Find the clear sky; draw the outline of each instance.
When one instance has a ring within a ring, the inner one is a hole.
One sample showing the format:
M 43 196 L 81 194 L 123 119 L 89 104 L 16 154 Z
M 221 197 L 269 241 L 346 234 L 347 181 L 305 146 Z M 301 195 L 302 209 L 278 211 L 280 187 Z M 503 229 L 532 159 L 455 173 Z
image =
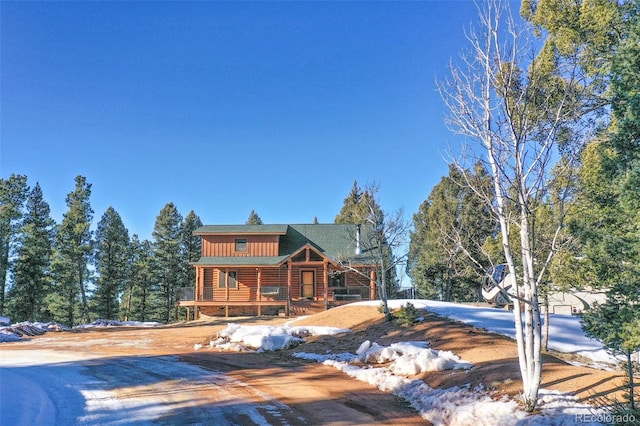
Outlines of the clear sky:
M 444 127 L 444 109 L 434 82 L 447 76 L 447 66 L 467 45 L 464 32 L 477 15 L 472 1 L 374 2 L 21 2 L 1 1 L 0 177 L 5 178 L 14 173 L 27 175 L 31 187 L 39 181 L 56 222 L 67 209 L 64 197 L 74 189 L 74 176 L 83 175 L 91 185 L 95 225 L 110 205 L 118 211 L 130 233 L 150 239 L 156 217 L 167 202 L 174 202 L 183 216 L 193 209 L 205 224 L 242 224 L 253 208 L 266 223 L 311 223 L 316 216 L 321 223 L 332 223 L 355 179 L 362 187 L 374 181 L 380 184 L 379 201 L 385 211 L 404 209 L 408 220 L 447 170 L 444 155 L 454 136 Z

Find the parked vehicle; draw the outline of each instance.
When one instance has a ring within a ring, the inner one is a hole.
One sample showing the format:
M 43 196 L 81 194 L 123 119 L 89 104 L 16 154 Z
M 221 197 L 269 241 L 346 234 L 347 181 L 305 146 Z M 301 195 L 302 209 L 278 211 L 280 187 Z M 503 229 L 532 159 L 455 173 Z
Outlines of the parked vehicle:
M 513 306 L 514 300 L 516 284 L 515 279 L 509 272 L 507 264 L 500 264 L 488 269 L 482 283 L 482 295 L 485 301 L 495 306 L 508 308 Z M 550 313 L 561 314 L 577 314 L 589 308 L 594 302 L 603 303 L 606 299 L 605 291 L 592 291 L 588 289 L 586 290 L 552 291 L 548 294 L 547 299 Z M 541 297 L 540 304 L 544 303 Z

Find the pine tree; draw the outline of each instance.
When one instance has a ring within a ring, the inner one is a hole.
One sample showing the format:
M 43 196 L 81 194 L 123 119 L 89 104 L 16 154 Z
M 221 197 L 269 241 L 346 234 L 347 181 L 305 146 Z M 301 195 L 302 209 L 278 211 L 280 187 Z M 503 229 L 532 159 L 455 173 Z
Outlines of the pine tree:
M 0 179 L 0 315 L 4 314 L 7 285 L 6 279 L 11 266 L 10 258 L 18 239 L 18 231 L 23 213 L 25 201 L 29 192 L 26 176 L 13 174 L 7 179 Z
M 52 264 L 54 279 L 54 294 L 50 301 L 50 308 L 57 320 L 65 322 L 70 326 L 76 325 L 79 316 L 80 322 L 87 324 L 90 320 L 89 315 L 87 291 L 86 287 L 90 277 L 88 265 L 93 253 L 93 234 L 90 228 L 93 215 L 93 211 L 90 206 L 89 199 L 91 192 L 91 184 L 87 183 L 85 177 L 78 175 L 75 179 L 75 190 L 67 195 L 66 202 L 69 209 L 65 214 L 56 234 L 54 254 Z
M 183 276 L 180 282 L 180 287 L 195 287 L 196 274 L 195 269 L 190 263 L 198 261 L 201 255 L 201 237 L 193 234 L 197 229 L 202 226 L 202 222 L 192 209 L 187 215 L 184 220 L 181 227 L 182 237 L 181 245 L 183 256 Z
M 624 355 L 626 359 L 627 387 L 628 391 L 627 396 L 629 407 L 633 412 L 637 408 L 636 403 L 634 379 L 634 373 L 632 354 L 640 350 L 640 336 L 638 331 L 635 327 L 640 323 L 640 297 L 638 289 L 637 278 L 630 277 L 631 279 L 616 283 L 607 292 L 607 302 L 595 306 L 583 313 L 581 319 L 582 325 L 586 335 L 600 340 L 609 351 L 617 355 Z
M 95 291 L 92 300 L 93 311 L 98 318 L 115 319 L 118 312 L 119 300 L 129 273 L 130 266 L 129 261 L 129 239 L 128 232 L 123 223 L 120 216 L 113 207 L 109 207 L 103 215 L 97 226 L 95 243 L 96 247 L 94 262 L 97 275 Z
M 48 292 L 50 280 L 49 271 L 53 243 L 55 222 L 50 217 L 50 209 L 48 204 L 44 201 L 42 191 L 38 183 L 30 192 L 27 202 L 27 207 L 20 233 L 20 245 L 18 251 L 18 258 L 15 264 L 13 285 L 9 293 L 7 306 L 10 316 L 17 321 L 47 321 L 51 319 L 45 308 L 45 298 Z
M 599 339 L 612 351 L 625 354 L 627 358 L 627 372 L 629 380 L 629 408 L 636 409 L 633 391 L 633 370 L 631 364 L 631 353 L 640 349 L 640 344 L 632 328 L 640 319 L 640 129 L 638 122 L 640 117 L 640 77 L 637 71 L 640 64 L 640 4 L 631 2 L 620 4 L 620 24 L 616 29 L 620 37 L 615 46 L 616 55 L 612 56 L 610 64 L 613 120 L 607 129 L 586 147 L 583 154 L 580 175 L 580 188 L 573 213 L 572 230 L 583 242 L 583 256 L 580 263 L 580 274 L 587 283 L 607 290 L 607 301 L 583 314 L 583 326 L 588 335 Z
M 182 244 L 186 262 L 194 262 L 200 259 L 201 253 L 201 237 L 197 235 L 194 235 L 194 232 L 203 225 L 199 215 L 198 217 L 192 209 L 184 219 L 182 226 Z M 192 282 L 189 279 L 188 282 Z
M 264 223 L 263 222 L 259 215 L 252 209 L 247 220 L 245 224 L 250 225 L 261 225 Z
M 343 205 L 339 213 L 335 218 L 334 222 L 338 224 L 352 224 L 363 223 L 363 218 L 366 217 L 366 213 L 362 207 L 363 203 L 362 202 L 363 193 L 359 187 L 357 181 L 354 181 L 351 191 L 344 200 Z
M 360 188 L 355 180 L 349 194 L 344 200 L 343 206 L 340 212 L 335 218 L 334 222 L 338 224 L 366 224 L 368 219 L 375 217 L 380 223 L 384 223 L 384 214 L 376 198 L 376 194 L 379 189 L 378 185 L 374 183 L 368 186 L 363 192 Z
M 421 205 L 418 213 L 414 215 L 414 229 L 411 233 L 409 272 L 417 288 L 425 297 L 443 300 L 477 301 L 479 297 L 479 279 L 489 265 L 482 246 L 487 239 L 495 232 L 495 223 L 490 213 L 474 191 L 463 182 L 461 173 L 451 165 L 449 172 L 432 190 L 428 197 Z M 478 164 L 475 173 L 468 172 L 469 178 L 479 181 L 487 181 L 487 173 Z
M 154 291 L 155 279 L 155 269 L 153 248 L 151 242 L 147 240 L 140 241 L 138 236 L 134 235 L 131 242 L 129 254 L 130 268 L 130 273 L 129 278 L 126 282 L 126 287 L 121 302 L 121 315 L 125 320 L 146 321 L 154 318 L 153 306 L 156 305 L 157 295 Z
M 169 323 L 176 298 L 176 292 L 182 283 L 184 266 L 184 259 L 181 248 L 182 237 L 182 217 L 173 203 L 167 203 L 157 217 L 152 235 L 154 239 L 153 243 L 159 294 L 162 303 L 159 309 L 159 314 L 162 321 Z

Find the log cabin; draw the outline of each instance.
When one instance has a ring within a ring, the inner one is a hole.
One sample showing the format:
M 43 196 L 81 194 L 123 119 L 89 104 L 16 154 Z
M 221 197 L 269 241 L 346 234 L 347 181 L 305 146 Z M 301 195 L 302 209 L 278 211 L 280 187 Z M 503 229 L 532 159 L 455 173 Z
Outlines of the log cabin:
M 192 264 L 196 271 L 195 286 L 179 289 L 176 307 L 187 307 L 187 317 L 196 319 L 202 314 L 213 316 L 278 314 L 287 316 L 302 312 L 311 306 L 326 308 L 359 300 L 376 300 L 376 259 L 370 247 L 363 247 L 363 242 L 371 240 L 371 228 L 352 224 L 304 224 L 300 225 L 209 225 L 198 228 L 193 234 L 201 237 L 201 258 Z

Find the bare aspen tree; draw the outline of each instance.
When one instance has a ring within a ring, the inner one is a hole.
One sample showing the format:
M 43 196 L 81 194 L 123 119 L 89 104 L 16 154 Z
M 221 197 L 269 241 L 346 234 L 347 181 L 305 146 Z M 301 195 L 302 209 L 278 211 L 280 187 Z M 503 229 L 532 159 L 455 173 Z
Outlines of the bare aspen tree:
M 391 320 L 392 316 L 388 306 L 388 299 L 387 282 L 396 276 L 395 269 L 406 261 L 407 253 L 398 254 L 397 251 L 405 248 L 410 224 L 404 218 L 404 213 L 402 209 L 389 213 L 382 211 L 376 201 L 376 195 L 379 191 L 379 186 L 376 182 L 366 186 L 359 203 L 360 207 L 353 217 L 356 222 L 368 228 L 359 238 L 362 249 L 361 258 L 370 258 L 372 264 L 376 266 L 376 285 L 378 295 L 381 301 L 383 312 L 387 320 Z M 368 278 L 367 274 L 360 269 L 351 267 L 347 258 L 340 263 L 346 268 L 364 277 Z M 350 239 L 356 239 L 354 234 Z
M 377 282 L 384 313 L 387 320 L 391 320 L 392 318 L 388 305 L 388 298 L 387 287 L 388 275 L 399 265 L 406 260 L 406 253 L 399 256 L 394 256 L 394 252 L 405 245 L 409 225 L 404 219 L 404 215 L 401 209 L 390 215 L 381 215 L 385 217 L 378 217 L 372 208 L 366 219 L 366 223 L 373 227 L 372 241 L 370 241 L 370 245 L 374 251 L 374 256 L 377 260 L 380 272 Z
M 541 320 L 538 291 L 557 247 L 557 239 L 564 222 L 559 220 L 547 253 L 541 259 L 535 256 L 535 236 L 532 219 L 540 200 L 548 196 L 547 190 L 552 183 L 551 169 L 560 156 L 559 147 L 569 156 L 570 149 L 565 150 L 573 141 L 582 140 L 578 122 L 588 108 L 582 101 L 584 86 L 578 79 L 577 69 L 568 61 L 562 64 L 549 62 L 537 51 L 529 36 L 533 31 L 527 24 L 517 25 L 506 4 L 492 0 L 478 4 L 480 29 L 467 35 L 471 50 L 462 57 L 461 66 L 450 66 L 450 77 L 437 84 L 447 110 L 447 124 L 453 132 L 462 136 L 464 141 L 453 161 L 463 175 L 463 180 L 490 208 L 499 224 L 502 247 L 510 275 L 516 277 L 514 312 L 516 338 L 523 389 L 522 398 L 526 411 L 532 411 L 536 406 L 542 371 L 541 343 Z M 489 192 L 465 171 L 480 161 L 490 173 L 492 182 Z M 519 232 L 518 247 L 508 238 L 511 232 Z

